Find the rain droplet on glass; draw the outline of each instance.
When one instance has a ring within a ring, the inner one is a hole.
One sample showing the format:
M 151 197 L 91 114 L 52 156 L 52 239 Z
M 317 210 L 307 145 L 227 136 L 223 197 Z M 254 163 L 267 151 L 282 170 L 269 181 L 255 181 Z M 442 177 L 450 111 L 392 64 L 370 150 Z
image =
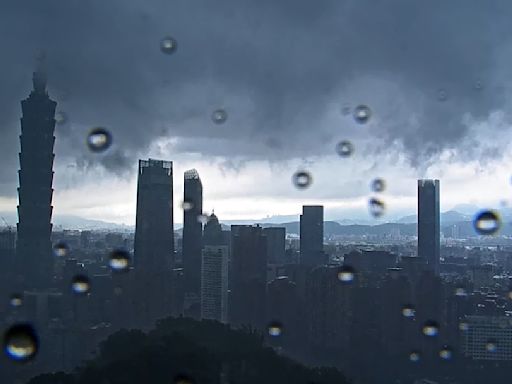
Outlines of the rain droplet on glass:
M 495 340 L 490 340 L 486 343 L 485 348 L 487 352 L 495 353 L 498 349 L 498 348 L 497 344 Z
M 444 89 L 439 89 L 437 92 L 437 99 L 442 102 L 447 100 L 448 98 L 448 92 Z
M 348 157 L 352 155 L 354 151 L 354 146 L 351 142 L 347 140 L 344 140 L 337 143 L 336 148 L 335 148 L 338 155 L 342 157 Z
M 34 329 L 30 324 L 21 323 L 11 326 L 4 335 L 4 350 L 7 356 L 14 361 L 25 362 L 32 359 L 37 353 L 39 345 L 37 334 Z
M 382 216 L 385 212 L 386 206 L 385 208 L 385 203 L 381 200 L 377 198 L 370 198 L 368 202 L 368 206 L 369 212 L 373 217 L 378 218 Z
M 462 287 L 457 287 L 455 290 L 455 296 L 462 297 L 468 296 L 467 295 L 467 291 Z
M 17 294 L 12 294 L 10 297 L 9 302 L 12 307 L 20 307 L 23 303 L 23 297 L 21 294 L 15 293 Z
M 168 54 L 172 54 L 176 51 L 177 47 L 177 42 L 174 38 L 167 36 L 163 38 L 162 38 L 160 42 L 160 49 L 163 53 Z
M 371 183 L 371 190 L 376 193 L 384 191 L 386 187 L 386 183 L 384 179 L 380 178 L 375 178 Z
M 123 249 L 118 249 L 113 251 L 110 255 L 109 261 L 109 265 L 112 270 L 116 272 L 124 272 L 129 271 L 130 261 L 130 256 L 129 252 Z
M 112 136 L 109 131 L 102 127 L 93 128 L 89 133 L 87 137 L 87 145 L 90 150 L 97 153 L 102 152 L 106 150 L 111 146 L 112 142 Z
M 60 241 L 53 246 L 54 254 L 58 257 L 64 257 L 68 254 L 69 250 L 69 247 L 66 242 Z
M 194 205 L 192 201 L 188 200 L 184 200 L 181 204 L 181 206 L 184 211 L 188 211 L 192 209 L 193 209 Z
M 207 224 L 208 220 L 208 216 L 204 214 L 201 214 L 197 216 L 197 221 L 204 225 Z
M 443 348 L 439 351 L 439 355 L 441 359 L 446 360 L 451 360 L 452 356 L 453 356 L 453 352 L 451 348 L 447 346 L 443 346 Z
M 404 305 L 402 309 L 402 315 L 407 318 L 414 318 L 415 314 L 415 310 L 413 306 L 411 305 Z
M 341 110 L 342 115 L 347 116 L 351 114 L 351 107 L 347 104 L 343 105 L 343 106 Z
M 59 111 L 60 112 L 56 112 L 55 117 L 56 124 L 60 125 L 65 124 L 67 120 L 67 116 L 65 112 Z
M 281 336 L 281 335 L 283 331 L 283 327 L 281 323 L 276 321 L 272 321 L 268 326 L 268 334 L 273 337 L 276 337 Z
M 309 187 L 312 183 L 312 178 L 311 174 L 307 171 L 303 170 L 298 170 L 300 171 L 295 172 L 292 178 L 292 181 L 295 186 L 299 189 L 305 189 Z
M 216 109 L 212 114 L 212 121 L 216 124 L 223 124 L 227 119 L 227 112 L 223 109 Z
M 362 124 L 364 124 L 368 122 L 371 117 L 372 113 L 370 108 L 366 105 L 359 105 L 354 109 L 353 116 L 356 122 Z
M 469 324 L 467 322 L 463 321 L 462 321 L 460 322 L 459 323 L 459 329 L 460 331 L 465 332 L 469 330 Z
M 484 210 L 476 214 L 474 218 L 473 223 L 474 228 L 477 233 L 481 235 L 492 235 L 496 233 L 500 229 L 501 225 L 501 220 L 498 213 L 492 210 Z
M 421 357 L 420 353 L 416 351 L 414 351 L 409 354 L 409 360 L 412 362 L 419 362 L 419 361 Z
M 90 292 L 90 281 L 88 277 L 84 275 L 80 274 L 73 277 L 71 284 L 72 291 L 77 294 L 84 295 Z
M 355 277 L 355 269 L 352 267 L 347 265 L 343 265 L 345 266 L 341 266 L 338 270 L 337 275 L 338 280 L 344 283 L 351 283 L 354 281 Z
M 433 321 L 426 321 L 423 326 L 422 331 L 425 336 L 432 337 L 437 336 L 439 332 L 439 325 L 437 322 Z

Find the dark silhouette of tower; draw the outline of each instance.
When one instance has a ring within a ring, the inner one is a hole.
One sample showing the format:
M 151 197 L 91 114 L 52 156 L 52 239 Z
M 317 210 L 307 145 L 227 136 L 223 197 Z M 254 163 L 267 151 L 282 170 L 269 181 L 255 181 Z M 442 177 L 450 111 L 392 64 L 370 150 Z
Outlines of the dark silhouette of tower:
M 19 222 L 17 226 L 17 254 L 18 264 L 25 288 L 46 288 L 52 285 L 53 269 L 53 264 L 51 240 L 52 195 L 53 167 L 54 156 L 53 151 L 55 139 L 54 135 L 56 102 L 50 99 L 46 90 L 46 76 L 41 64 L 33 76 L 33 89 L 28 98 L 21 102 L 23 115 L 21 119 L 21 133 L 20 137 L 21 151 L 19 155 L 20 162 L 18 195 L 19 199 L 18 212 Z
M 303 212 L 300 216 L 300 263 L 309 266 L 316 266 L 324 264 L 326 262 L 323 250 L 323 206 L 303 206 Z
M 185 308 L 186 314 L 195 318 L 199 318 L 200 312 L 201 278 L 201 260 L 202 238 L 202 224 L 199 219 L 202 214 L 202 184 L 197 170 L 194 169 L 184 172 L 184 196 L 183 245 L 183 262 L 185 278 Z
M 434 180 L 426 179 L 424 180 L 418 180 L 418 256 L 425 260 L 429 269 L 437 275 L 439 274 L 440 246 L 440 187 L 439 180 Z
M 279 264 L 285 262 L 285 245 L 286 229 L 282 227 L 270 227 L 262 229 L 267 239 L 267 256 L 269 264 Z
M 137 314 L 143 324 L 147 324 L 160 317 L 164 316 L 170 312 L 169 293 L 170 282 L 173 263 L 174 243 L 173 222 L 173 187 L 172 162 L 150 159 L 148 160 L 139 160 L 136 223 L 134 246 L 134 262 L 136 281 L 135 300 L 137 308 Z

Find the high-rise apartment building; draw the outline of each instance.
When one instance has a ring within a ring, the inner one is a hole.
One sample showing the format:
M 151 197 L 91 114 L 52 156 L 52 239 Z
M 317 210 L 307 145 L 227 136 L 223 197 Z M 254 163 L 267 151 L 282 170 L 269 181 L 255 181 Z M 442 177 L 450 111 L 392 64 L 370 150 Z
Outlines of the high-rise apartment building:
M 323 206 L 303 206 L 303 212 L 300 216 L 300 263 L 304 265 L 315 266 L 324 264 L 326 261 L 325 255 L 323 249 Z
M 228 308 L 228 246 L 224 245 L 205 245 L 202 251 L 201 278 L 201 319 L 207 319 L 216 320 L 225 323 L 227 322 Z
M 440 251 L 440 184 L 438 180 L 423 179 L 425 180 L 418 180 L 418 256 L 426 261 L 427 267 L 437 275 L 439 274 Z

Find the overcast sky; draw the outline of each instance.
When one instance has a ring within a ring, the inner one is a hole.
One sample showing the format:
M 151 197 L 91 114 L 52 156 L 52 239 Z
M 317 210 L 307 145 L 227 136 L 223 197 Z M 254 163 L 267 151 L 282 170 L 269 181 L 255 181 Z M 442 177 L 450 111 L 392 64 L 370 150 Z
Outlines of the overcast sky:
M 463 202 L 495 208 L 511 199 L 510 160 L 512 73 L 512 5 L 511 1 L 450 0 L 413 1 L 407 0 L 75 0 L 3 0 L 0 5 L 1 80 L 0 85 L 0 211 L 15 211 L 21 110 L 19 101 L 29 95 L 36 54 L 46 51 L 49 93 L 69 119 L 56 127 L 54 199 L 55 214 L 71 214 L 129 224 L 134 224 L 137 159 L 151 157 L 174 161 L 176 221 L 183 219 L 178 209 L 182 194 L 183 170 L 196 167 L 203 181 L 205 210 L 214 210 L 222 220 L 296 214 L 304 203 L 326 204 L 327 219 L 366 215 L 371 179 L 382 176 L 388 188 L 381 196 L 389 208 L 384 219 L 416 211 L 416 178 L 440 178 L 442 210 Z M 91 153 L 84 144 L 88 131 L 95 126 L 107 127 L 114 137 L 113 146 L 103 154 Z M 297 169 L 308 169 L 314 178 L 310 188 L 298 191 L 290 180 Z M 358 124 L 349 112 L 359 105 L 367 105 L 373 113 L 367 124 Z M 356 149 L 352 157 L 342 158 L 335 153 L 336 142 L 349 139 Z M 171 56 L 160 51 L 159 44 L 166 35 L 177 40 L 178 49 Z M 225 124 L 212 123 L 211 113 L 221 107 L 229 115 Z

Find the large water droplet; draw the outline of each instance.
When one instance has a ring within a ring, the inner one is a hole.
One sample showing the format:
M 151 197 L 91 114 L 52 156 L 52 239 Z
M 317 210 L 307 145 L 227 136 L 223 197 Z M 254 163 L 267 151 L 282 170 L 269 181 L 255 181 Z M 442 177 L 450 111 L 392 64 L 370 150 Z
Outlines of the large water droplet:
M 56 124 L 60 125 L 65 124 L 67 120 L 67 116 L 65 112 L 60 111 L 55 114 L 55 118 Z
M 355 277 L 355 270 L 352 266 L 344 265 L 338 269 L 337 276 L 338 280 L 344 283 L 351 283 L 354 281 Z
M 433 321 L 426 321 L 422 329 L 422 331 L 425 336 L 433 337 L 438 335 L 439 331 L 439 325 L 437 322 Z
M 102 152 L 106 150 L 111 146 L 112 142 L 112 136 L 109 131 L 101 127 L 93 128 L 88 135 L 87 140 L 87 144 L 89 148 L 92 152 Z
M 448 92 L 444 89 L 439 89 L 437 92 L 437 99 L 442 102 L 446 101 L 448 98 Z
M 439 355 L 441 359 L 446 360 L 451 360 L 452 356 L 453 356 L 453 352 L 451 348 L 445 345 L 439 352 Z
M 491 235 L 496 233 L 500 229 L 501 225 L 501 220 L 498 213 L 492 210 L 483 210 L 476 215 L 473 221 L 473 225 L 477 233 L 484 235 Z
M 304 189 L 309 187 L 311 185 L 312 181 L 312 177 L 310 173 L 306 171 L 302 170 L 298 170 L 300 171 L 295 172 L 292 178 L 292 181 L 295 186 L 300 189 Z
M 469 330 L 469 324 L 467 322 L 463 321 L 462 321 L 460 322 L 459 323 L 459 329 L 460 331 L 465 332 Z
M 208 216 L 204 214 L 201 214 L 197 216 L 197 221 L 204 225 L 207 224 L 208 220 L 209 220 Z
M 486 346 L 485 347 L 487 352 L 495 353 L 498 349 L 497 342 L 494 340 L 489 340 L 486 344 Z
M 228 116 L 226 111 L 223 109 L 216 109 L 212 114 L 212 119 L 214 123 L 218 124 L 222 124 L 226 121 Z
M 346 116 L 351 114 L 351 109 L 350 105 L 346 104 L 344 105 L 343 106 L 341 110 L 342 115 Z
M 194 205 L 192 201 L 188 200 L 184 200 L 181 204 L 182 209 L 185 211 L 187 211 L 193 209 Z
M 64 257 L 68 254 L 69 250 L 69 247 L 66 242 L 60 241 L 53 246 L 54 254 L 58 257 Z
M 23 303 L 23 297 L 21 294 L 15 293 L 10 296 L 9 302 L 12 307 L 20 307 Z
M 348 140 L 344 140 L 337 143 L 336 147 L 336 151 L 340 157 L 348 157 L 352 155 L 354 151 L 354 147 L 352 143 Z
M 110 254 L 109 265 L 112 270 L 116 272 L 124 272 L 129 271 L 130 261 L 130 254 L 125 250 L 121 249 L 117 249 Z
M 385 212 L 385 203 L 381 200 L 377 198 L 370 198 L 368 202 L 368 206 L 369 212 L 373 217 L 378 218 L 382 216 Z
M 272 321 L 268 326 L 268 334 L 273 337 L 276 337 L 281 336 L 281 335 L 283 331 L 283 327 L 281 323 L 276 321 Z
M 415 314 L 415 310 L 413 306 L 408 304 L 409 305 L 405 305 L 402 309 L 402 315 L 407 318 L 414 318 Z
M 455 296 L 462 297 L 468 296 L 467 295 L 467 291 L 462 287 L 457 287 L 455 290 Z
M 416 351 L 414 351 L 409 354 L 409 360 L 412 362 L 419 362 L 419 361 L 421 357 L 420 353 Z
M 353 115 L 356 122 L 362 124 L 367 123 L 370 118 L 372 113 L 370 108 L 368 106 L 364 105 L 358 105 L 354 110 L 354 111 Z
M 84 275 L 80 274 L 75 276 L 74 276 L 72 280 L 71 287 L 74 293 L 84 295 L 90 292 L 90 281 L 88 277 Z
M 160 49 L 163 53 L 167 54 L 171 54 L 175 52 L 177 48 L 177 42 L 174 38 L 167 36 L 160 41 Z
M 4 350 L 7 356 L 13 360 L 23 362 L 30 360 L 37 354 L 38 348 L 38 338 L 36 333 L 32 326 L 28 324 L 21 323 L 14 325 L 8 329 L 4 336 Z
M 381 178 L 375 178 L 371 183 L 371 190 L 374 192 L 382 192 L 385 190 L 386 186 L 385 180 Z

